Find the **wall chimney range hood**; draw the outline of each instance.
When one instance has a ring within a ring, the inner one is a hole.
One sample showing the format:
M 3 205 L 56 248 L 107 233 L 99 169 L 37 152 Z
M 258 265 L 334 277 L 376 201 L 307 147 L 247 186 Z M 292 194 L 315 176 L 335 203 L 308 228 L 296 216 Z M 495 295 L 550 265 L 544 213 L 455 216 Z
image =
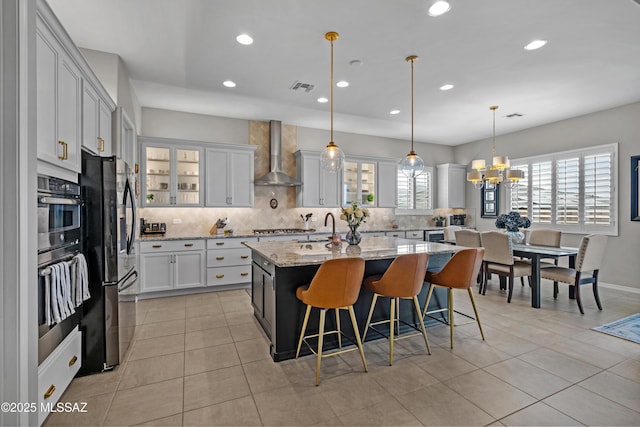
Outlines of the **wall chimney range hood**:
M 282 171 L 282 151 L 281 128 L 281 122 L 273 120 L 270 123 L 270 171 L 265 175 L 254 181 L 254 185 L 269 186 L 296 186 L 301 185 L 301 181 L 289 176 Z

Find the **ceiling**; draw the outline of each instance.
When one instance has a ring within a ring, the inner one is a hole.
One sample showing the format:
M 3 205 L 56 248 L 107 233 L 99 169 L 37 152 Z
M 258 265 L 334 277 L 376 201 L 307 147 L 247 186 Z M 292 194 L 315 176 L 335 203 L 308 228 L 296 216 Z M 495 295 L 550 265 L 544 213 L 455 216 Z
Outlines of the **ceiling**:
M 415 53 L 415 141 L 455 145 L 492 136 L 491 105 L 498 105 L 496 129 L 498 135 L 618 106 L 640 101 L 640 5 L 633 0 L 450 0 L 452 10 L 438 18 L 428 16 L 427 9 L 434 0 L 322 0 L 47 0 L 78 47 L 119 54 L 127 68 L 137 96 L 142 106 L 254 120 L 279 120 L 292 125 L 329 129 L 329 104 L 315 101 L 322 96 L 329 97 L 330 44 L 323 36 L 328 31 L 336 31 L 341 35 L 335 43 L 335 81 L 348 80 L 350 87 L 334 89 L 334 130 L 408 140 L 411 136 L 411 68 L 404 58 Z M 522 47 L 534 39 L 548 39 L 548 44 L 539 50 L 525 51 Z M 235 38 L 240 32 L 250 34 L 255 42 L 249 46 L 240 45 Z M 296 81 L 315 85 L 311 92 L 290 89 Z M 233 80 L 238 85 L 231 89 L 222 85 L 223 80 Z M 445 82 L 456 85 L 451 91 L 438 90 Z M 401 114 L 389 115 L 391 109 L 399 109 Z M 517 112 L 523 117 L 504 117 Z

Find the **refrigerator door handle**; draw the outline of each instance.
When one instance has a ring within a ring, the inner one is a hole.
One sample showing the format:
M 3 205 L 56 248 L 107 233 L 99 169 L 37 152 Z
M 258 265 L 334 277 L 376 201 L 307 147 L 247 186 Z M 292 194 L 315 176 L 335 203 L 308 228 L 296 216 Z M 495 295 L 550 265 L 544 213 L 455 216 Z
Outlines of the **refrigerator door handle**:
M 118 288 L 118 292 L 121 292 L 129 288 L 134 285 L 138 276 L 138 274 L 136 270 L 132 270 L 129 274 L 122 279 L 121 283 L 126 283 L 123 286 Z
M 131 251 L 135 238 L 136 211 L 134 195 L 129 179 L 127 179 L 125 183 L 124 195 L 123 200 L 123 204 L 126 210 L 127 195 L 129 197 L 131 204 L 132 215 L 131 232 L 127 240 L 127 254 L 130 255 Z

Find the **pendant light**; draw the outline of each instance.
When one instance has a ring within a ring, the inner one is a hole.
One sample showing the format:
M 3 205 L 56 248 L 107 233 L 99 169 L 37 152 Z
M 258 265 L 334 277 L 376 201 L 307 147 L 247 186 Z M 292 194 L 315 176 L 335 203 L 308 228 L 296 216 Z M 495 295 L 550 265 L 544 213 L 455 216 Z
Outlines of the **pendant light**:
M 329 143 L 323 151 L 320 157 L 321 167 L 328 172 L 337 172 L 343 168 L 344 160 L 344 152 L 333 142 L 333 109 L 334 63 L 333 42 L 338 39 L 339 35 L 337 32 L 327 32 L 325 35 L 325 39 L 329 40 L 331 44 L 331 61 L 330 84 L 330 139 Z
M 416 154 L 414 150 L 414 61 L 419 58 L 414 55 L 406 57 L 406 61 L 411 63 L 411 150 L 401 163 L 401 170 L 408 178 L 414 178 L 422 173 L 424 169 L 424 160 Z

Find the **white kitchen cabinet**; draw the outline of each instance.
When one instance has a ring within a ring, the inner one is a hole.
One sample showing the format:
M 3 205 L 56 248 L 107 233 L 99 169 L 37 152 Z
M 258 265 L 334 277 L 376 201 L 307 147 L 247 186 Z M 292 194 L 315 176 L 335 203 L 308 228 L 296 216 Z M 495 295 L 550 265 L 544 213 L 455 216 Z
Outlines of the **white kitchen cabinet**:
M 82 107 L 82 146 L 87 150 L 96 155 L 108 157 L 112 155 L 112 111 L 108 103 L 100 97 L 97 91 L 86 78 L 83 82 Z
M 138 139 L 141 143 L 142 163 L 142 176 L 141 180 L 142 186 L 142 205 L 146 207 L 153 206 L 203 206 L 202 195 L 202 180 L 204 168 L 202 157 L 204 151 L 202 147 L 183 144 L 178 141 L 159 138 L 146 138 L 142 137 Z
M 242 243 L 250 241 L 255 242 L 259 239 L 254 237 L 248 238 L 237 238 L 209 239 L 207 243 L 207 286 L 235 285 L 240 285 L 247 286 L 251 281 L 251 250 Z
M 424 231 L 420 229 L 416 230 L 405 230 L 405 238 L 415 240 L 424 240 Z
M 80 70 L 69 56 L 48 25 L 38 13 L 36 29 L 36 110 L 38 159 L 54 166 L 76 173 L 80 172 L 81 104 L 81 88 L 82 78 Z
M 319 207 L 328 208 L 341 206 L 339 198 L 340 192 L 341 172 L 333 173 L 325 171 L 321 166 L 320 161 L 320 153 L 303 151 L 298 151 L 294 153 L 296 159 L 297 173 L 297 177 L 302 181 L 302 185 L 296 187 L 296 205 L 299 207 Z
M 361 205 L 367 207 L 376 207 L 376 197 L 377 189 L 376 185 L 377 179 L 377 172 L 376 174 L 377 163 L 374 161 L 355 158 L 345 159 L 342 183 L 342 203 L 344 207 L 350 205 L 355 201 Z
M 438 192 L 437 197 L 437 204 L 438 208 L 465 208 L 465 192 L 466 166 L 457 164 L 442 164 L 437 166 L 437 188 Z
M 206 206 L 213 207 L 254 207 L 254 156 L 255 146 L 223 146 L 218 144 L 216 148 L 207 148 L 206 153 Z
M 387 208 L 397 208 L 397 185 L 398 163 L 397 161 L 384 161 L 380 160 L 378 163 L 378 175 L 377 184 L 378 188 L 376 198 L 375 196 L 376 207 Z
M 205 286 L 206 282 L 205 277 L 206 256 L 204 240 L 157 240 L 140 242 L 140 268 L 141 280 L 140 293 L 164 291 Z
M 405 232 L 403 231 L 397 230 L 399 231 L 389 231 L 385 232 L 385 235 L 389 237 L 404 238 L 405 238 Z

